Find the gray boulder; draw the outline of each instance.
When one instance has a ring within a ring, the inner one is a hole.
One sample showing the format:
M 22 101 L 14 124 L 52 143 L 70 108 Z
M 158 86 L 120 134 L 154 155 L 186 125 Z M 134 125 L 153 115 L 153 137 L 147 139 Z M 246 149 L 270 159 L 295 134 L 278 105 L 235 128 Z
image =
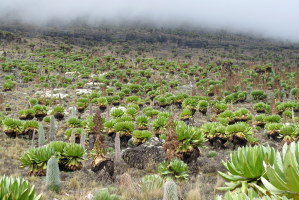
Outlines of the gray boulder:
M 139 146 L 132 148 L 128 148 L 124 150 L 123 149 L 122 156 L 123 160 L 131 167 L 140 169 L 144 169 L 151 170 L 156 169 L 157 165 L 165 159 L 165 155 L 163 150 L 162 143 L 158 138 L 154 137 L 147 142 Z

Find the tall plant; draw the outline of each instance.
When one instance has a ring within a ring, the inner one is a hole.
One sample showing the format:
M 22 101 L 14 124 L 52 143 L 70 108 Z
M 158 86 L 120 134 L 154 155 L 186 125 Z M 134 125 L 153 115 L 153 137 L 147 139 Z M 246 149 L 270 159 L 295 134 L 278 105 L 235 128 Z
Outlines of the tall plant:
M 61 183 L 60 178 L 60 174 L 58 162 L 55 156 L 53 156 L 48 160 L 47 164 L 46 181 L 46 185 L 48 189 L 57 192 L 61 191 L 60 190 Z

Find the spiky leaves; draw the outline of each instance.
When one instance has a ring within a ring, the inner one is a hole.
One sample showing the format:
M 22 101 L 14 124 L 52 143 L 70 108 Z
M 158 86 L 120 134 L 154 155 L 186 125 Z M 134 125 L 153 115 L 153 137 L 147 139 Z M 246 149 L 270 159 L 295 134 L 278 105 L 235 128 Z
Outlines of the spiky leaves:
M 232 182 L 226 183 L 227 187 L 219 188 L 217 189 L 226 191 L 229 190 L 233 190 L 242 186 L 246 188 L 248 185 L 248 183 L 257 183 L 264 174 L 265 172 L 265 167 L 263 166 L 263 162 L 266 161 L 273 164 L 275 159 L 275 152 L 274 148 L 270 147 L 265 147 L 260 145 L 252 147 L 248 146 L 240 148 L 230 154 L 230 161 L 223 162 L 224 166 L 229 172 L 225 173 L 218 171 L 218 172 L 222 177 Z
M 156 119 L 152 121 L 152 125 L 155 131 L 155 134 L 158 135 L 162 134 L 166 130 L 166 126 L 168 122 L 168 118 L 163 116 L 159 117 Z
M 184 123 L 178 123 L 176 127 L 176 131 L 177 139 L 180 143 L 180 145 L 178 149 L 177 148 L 177 152 L 182 153 L 187 152 L 191 152 L 195 150 L 196 148 L 198 151 L 198 147 L 201 147 L 206 140 L 199 128 L 191 126 L 188 126 Z
M 150 131 L 144 130 L 134 130 L 132 134 L 133 138 L 133 143 L 137 145 L 139 145 L 145 142 L 149 139 L 153 137 L 153 135 Z
M 16 119 L 11 118 L 7 118 L 5 119 L 4 119 L 2 123 L 3 125 L 3 130 L 6 134 L 7 135 L 10 137 L 15 137 L 23 132 L 23 121 Z
M 85 151 L 82 145 L 78 144 L 70 143 L 66 143 L 68 144 L 64 147 L 60 162 L 64 167 L 67 171 L 68 170 L 72 171 L 79 170 L 82 168 L 82 162 L 84 159 L 83 157 L 85 153 Z
M 164 161 L 158 165 L 158 170 L 157 170 L 160 175 L 165 178 L 173 178 L 177 180 L 187 180 L 188 176 L 188 165 L 181 160 L 177 158 L 173 159 L 170 162 Z
M 133 122 L 127 121 L 123 121 L 125 122 L 118 122 L 115 124 L 114 125 L 114 129 L 116 133 L 117 131 L 120 135 L 121 136 L 125 135 L 126 136 L 131 136 L 131 135 L 135 128 Z
M 45 175 L 47 162 L 50 158 L 52 156 L 55 154 L 55 150 L 52 148 L 47 146 L 43 146 L 43 147 L 29 149 L 25 154 L 21 157 L 22 167 L 28 167 L 30 171 L 29 174 L 32 175 Z
M 277 152 L 276 155 L 275 162 L 273 163 L 265 161 L 266 174 L 267 176 L 262 178 L 262 182 L 269 191 L 275 194 L 286 195 L 287 197 L 296 199 L 298 198 L 299 190 L 299 145 L 298 143 L 293 142 L 289 145 L 285 144 L 281 152 Z
M 220 123 L 218 122 L 210 122 L 208 123 L 204 123 L 200 128 L 201 131 L 209 141 L 212 145 L 220 143 L 220 146 L 223 147 L 224 147 L 224 143 L 227 141 L 227 137 L 225 133 L 226 127 Z
M 147 116 L 143 115 L 142 116 L 138 116 L 136 119 L 136 123 L 138 127 L 138 129 L 143 130 L 147 129 L 148 128 L 149 118 Z
M 248 124 L 244 122 L 239 122 L 232 125 L 228 125 L 225 132 L 228 138 L 236 145 L 243 145 L 247 144 L 248 141 L 252 141 L 253 140 L 252 135 L 252 129 L 249 124 Z
M 41 199 L 41 195 L 36 195 L 34 186 L 30 186 L 30 185 L 26 179 L 15 177 L 10 177 L 2 176 L 4 177 L 0 177 L 0 199 L 5 200 L 39 200 Z

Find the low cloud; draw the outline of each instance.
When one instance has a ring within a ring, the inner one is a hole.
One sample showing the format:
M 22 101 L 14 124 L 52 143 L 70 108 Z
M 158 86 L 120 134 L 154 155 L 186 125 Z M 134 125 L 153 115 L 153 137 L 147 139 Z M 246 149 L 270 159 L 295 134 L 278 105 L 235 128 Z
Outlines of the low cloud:
M 298 23 L 299 17 L 299 0 L 195 0 L 93 0 L 1 0 L 0 5 L 0 19 L 3 21 L 17 20 L 26 23 L 31 23 L 41 25 L 45 25 L 51 22 L 56 21 L 67 23 L 76 22 L 79 18 L 83 18 L 89 23 L 96 25 L 105 22 L 119 24 L 126 22 L 132 22 L 149 23 L 158 26 L 176 27 L 186 25 L 196 27 L 204 27 L 219 30 L 226 30 L 235 32 L 254 33 L 266 37 L 299 42 L 299 27 Z

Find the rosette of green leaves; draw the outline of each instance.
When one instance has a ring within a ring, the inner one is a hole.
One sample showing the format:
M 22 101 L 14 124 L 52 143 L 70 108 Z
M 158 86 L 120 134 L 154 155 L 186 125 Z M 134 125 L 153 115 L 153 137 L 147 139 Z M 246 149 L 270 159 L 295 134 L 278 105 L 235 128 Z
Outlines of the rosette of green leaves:
M 267 161 L 263 162 L 266 169 L 266 176 L 262 177 L 262 181 L 265 187 L 272 193 L 280 195 L 284 195 L 290 198 L 297 199 L 299 194 L 299 146 L 298 142 L 293 142 L 288 145 L 286 143 L 283 147 L 281 152 L 276 152 L 275 162 L 273 163 Z
M 41 199 L 41 195 L 36 195 L 34 186 L 30 186 L 30 185 L 28 181 L 22 178 L 16 177 L 12 177 L 2 176 L 4 177 L 0 177 L 0 199 L 5 200 L 39 200 Z
M 173 178 L 177 180 L 187 180 L 189 175 L 188 172 L 188 165 L 181 160 L 176 158 L 174 160 L 173 158 L 170 162 L 164 161 L 163 162 L 159 164 L 157 171 L 162 177 L 167 178 Z
M 134 130 L 132 133 L 133 139 L 133 143 L 136 144 L 141 144 L 145 142 L 149 139 L 153 137 L 153 135 L 150 131 L 146 130 Z
M 178 149 L 177 148 L 177 152 L 183 152 L 192 151 L 196 148 L 201 147 L 206 140 L 204 135 L 199 128 L 191 126 L 187 126 L 186 124 L 182 123 L 178 123 L 176 127 L 176 132 L 177 138 L 180 143 L 180 145 Z
M 273 164 L 275 160 L 275 152 L 274 148 L 270 147 L 265 147 L 261 145 L 252 147 L 250 146 L 241 147 L 234 151 L 230 155 L 230 160 L 222 163 L 227 170 L 227 172 L 225 173 L 218 171 L 219 174 L 226 180 L 231 182 L 226 182 L 226 187 L 217 188 L 219 190 L 226 191 L 230 190 L 241 189 L 241 191 L 246 191 L 250 187 L 254 188 L 261 192 L 264 192 L 260 187 L 261 184 L 260 179 L 264 175 L 266 171 L 263 162 L 265 161 L 269 163 Z
M 55 151 L 53 148 L 46 146 L 41 146 L 43 147 L 34 148 L 27 150 L 25 154 L 21 157 L 21 161 L 22 165 L 21 167 L 28 167 L 30 171 L 29 174 L 32 175 L 45 175 L 47 162 L 51 157 L 51 156 L 55 155 Z

